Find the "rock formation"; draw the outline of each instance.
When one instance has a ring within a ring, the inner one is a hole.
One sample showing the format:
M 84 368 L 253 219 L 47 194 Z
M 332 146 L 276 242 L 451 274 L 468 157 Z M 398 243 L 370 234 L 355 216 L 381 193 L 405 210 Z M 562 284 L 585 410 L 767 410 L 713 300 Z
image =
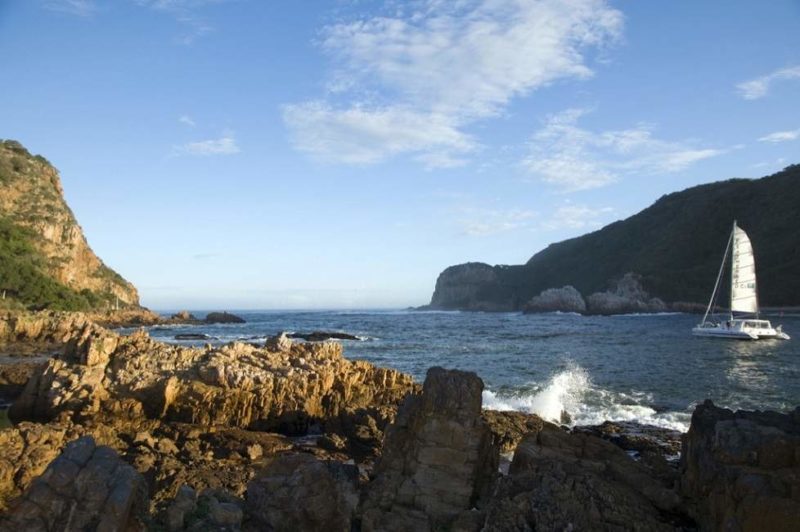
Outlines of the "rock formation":
M 247 323 L 243 318 L 227 312 L 212 312 L 207 314 L 207 315 L 203 321 L 210 324 L 243 323 Z
M 428 530 L 462 526 L 474 529 L 482 517 L 480 512 L 472 512 L 473 508 L 482 508 L 488 501 L 497 474 L 498 450 L 494 445 L 491 431 L 481 415 L 481 394 L 484 383 L 473 373 L 431 367 L 427 374 L 422 393 L 408 396 L 399 409 L 395 423 L 387 430 L 383 455 L 376 467 L 375 478 L 369 486 L 363 508 L 362 530 Z
M 33 156 L 18 141 L 0 141 L 0 212 L 4 221 L 22 229 L 29 238 L 28 243 L 40 259 L 43 273 L 80 296 L 84 290 L 95 295 L 85 301 L 109 305 L 118 303 L 128 306 L 138 306 L 138 295 L 134 286 L 104 264 L 91 250 L 77 221 L 64 200 L 62 187 L 57 170 L 41 156 Z M 0 287 L 15 291 L 17 285 Z M 36 301 L 21 301 L 25 306 Z M 0 257 L 4 261 L 10 257 Z
M 738 530 L 742 531 L 793 530 L 800 528 L 800 406 L 790 413 L 732 411 L 714 406 L 710 400 L 697 407 L 693 414 L 690 429 L 685 438 L 681 460 L 682 477 L 681 482 L 682 493 L 693 501 L 693 512 L 698 522 L 707 530 Z
M 144 531 L 148 517 L 147 489 L 144 480 L 132 467 L 121 460 L 113 449 L 103 446 L 97 446 L 91 437 L 83 437 L 68 444 L 61 455 L 48 465 L 44 473 L 31 483 L 21 498 L 16 500 L 0 520 L 3 530 L 33 530 L 50 531 L 73 530 L 97 530 Z
M 649 294 L 641 287 L 641 276 L 629 272 L 616 282 L 614 288 L 607 291 L 594 293 L 586 298 L 588 313 L 606 315 L 610 314 L 663 312 L 667 310 L 666 304 L 658 298 L 650 298 Z
M 437 280 L 434 293 L 428 306 L 422 308 L 441 309 L 485 310 L 494 311 L 515 309 L 513 303 L 507 296 L 504 286 L 500 284 L 498 270 L 503 270 L 501 266 L 494 267 L 481 263 L 467 263 L 449 267 L 440 274 Z
M 342 356 L 342 346 L 336 343 L 293 344 L 289 351 L 272 351 L 246 344 L 236 343 L 218 347 L 192 348 L 163 344 L 152 340 L 142 330 L 126 338 L 88 322 L 79 330 L 62 355 L 49 361 L 42 371 L 29 381 L 22 395 L 11 408 L 10 415 L 15 420 L 52 420 L 64 411 L 76 421 L 91 419 L 147 418 L 210 426 L 217 425 L 302 434 L 314 423 L 336 420 L 348 410 L 397 404 L 414 386 L 411 377 L 389 369 L 378 368 L 364 361 L 349 361 Z
M 582 296 L 573 286 L 568 285 L 561 288 L 550 288 L 543 291 L 537 296 L 528 301 L 523 309 L 526 312 L 555 312 L 553 311 L 586 313 L 586 304 Z

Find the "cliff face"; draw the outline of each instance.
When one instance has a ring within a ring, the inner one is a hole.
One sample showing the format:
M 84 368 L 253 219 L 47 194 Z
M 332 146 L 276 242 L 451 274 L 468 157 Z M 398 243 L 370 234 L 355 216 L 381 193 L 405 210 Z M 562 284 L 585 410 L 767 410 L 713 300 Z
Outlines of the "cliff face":
M 664 196 L 650 207 L 627 219 L 610 224 L 595 232 L 550 245 L 521 266 L 495 266 L 473 263 L 446 268 L 439 277 L 431 303 L 432 308 L 516 310 L 546 289 L 572 285 L 585 297 L 602 291 L 631 271 L 640 276 L 642 287 L 650 296 L 668 302 L 704 302 L 709 297 L 734 219 L 748 233 L 752 241 L 757 265 L 760 301 L 763 306 L 792 306 L 800 304 L 800 235 L 795 225 L 800 215 L 800 165 L 793 165 L 774 175 L 755 180 L 736 179 L 699 186 Z
M 12 297 L 25 290 L 25 284 L 45 282 L 38 276 L 47 277 L 53 286 L 47 285 L 49 291 L 70 291 L 87 302 L 85 306 L 98 306 L 118 301 L 123 306 L 139 306 L 138 294 L 134 286 L 104 264 L 92 251 L 74 215 L 64 200 L 62 187 L 57 170 L 42 156 L 33 156 L 19 143 L 7 140 L 0 142 L 0 219 L 4 246 L 2 260 L 15 260 L 29 270 L 26 278 L 10 280 L 11 273 L 7 274 L 8 279 L 0 279 L 0 289 L 7 289 Z M 26 296 L 18 298 L 23 305 L 46 305 L 46 301 L 36 301 L 36 295 L 25 292 Z

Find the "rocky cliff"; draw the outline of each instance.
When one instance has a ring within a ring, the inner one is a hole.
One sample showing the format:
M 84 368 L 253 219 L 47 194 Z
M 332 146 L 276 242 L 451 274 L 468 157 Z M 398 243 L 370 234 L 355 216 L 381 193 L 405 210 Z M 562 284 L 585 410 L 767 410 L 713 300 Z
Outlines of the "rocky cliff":
M 46 159 L 39 155 L 33 156 L 18 141 L 0 141 L 0 265 L 0 295 L 7 306 L 12 302 L 25 307 L 49 307 L 67 309 L 80 309 L 104 307 L 111 303 L 134 307 L 139 305 L 137 292 L 133 285 L 103 263 L 92 251 L 73 213 L 65 202 L 58 172 Z
M 706 302 L 713 285 L 734 219 L 748 233 L 752 240 L 758 268 L 759 294 L 763 306 L 800 306 L 800 234 L 796 229 L 796 220 L 800 218 L 800 165 L 793 165 L 773 175 L 759 179 L 737 179 L 702 185 L 664 196 L 650 207 L 627 219 L 610 224 L 595 232 L 551 245 L 536 254 L 524 265 L 496 266 L 475 262 L 448 267 L 439 276 L 429 307 L 441 309 L 486 310 L 520 310 L 526 303 L 546 289 L 570 285 L 585 297 L 606 291 L 609 285 L 631 271 L 640 276 L 642 287 L 650 296 L 668 302 Z M 604 305 L 613 307 L 617 304 L 606 298 Z

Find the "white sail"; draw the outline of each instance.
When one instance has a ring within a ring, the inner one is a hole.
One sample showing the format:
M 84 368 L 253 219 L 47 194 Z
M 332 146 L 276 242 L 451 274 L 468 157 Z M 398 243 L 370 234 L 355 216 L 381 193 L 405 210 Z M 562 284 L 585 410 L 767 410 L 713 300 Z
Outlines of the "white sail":
M 758 313 L 758 307 L 756 287 L 756 278 L 754 256 L 750 241 L 746 233 L 736 225 L 733 232 L 732 252 L 731 297 L 731 312 Z

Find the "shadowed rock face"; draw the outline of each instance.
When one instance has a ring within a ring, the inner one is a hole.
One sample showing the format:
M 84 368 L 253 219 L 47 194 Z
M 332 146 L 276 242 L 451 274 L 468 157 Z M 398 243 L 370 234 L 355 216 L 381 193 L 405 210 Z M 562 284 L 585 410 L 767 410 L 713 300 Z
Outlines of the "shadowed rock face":
M 584 313 L 586 310 L 586 304 L 580 293 L 573 287 L 568 285 L 561 288 L 554 288 L 546 289 L 537 296 L 533 297 L 524 307 L 524 311 L 528 313 L 543 312 L 551 312 L 555 311 Z
M 498 465 L 498 448 L 494 446 L 492 433 L 481 415 L 481 394 L 484 383 L 473 373 L 432 367 L 428 372 L 421 395 L 408 396 L 399 410 L 395 423 L 388 428 L 384 444 L 384 453 L 376 468 L 375 480 L 369 486 L 365 501 L 362 522 L 363 530 L 424 530 L 454 526 L 455 521 L 477 522 L 480 512 L 470 513 L 471 508 L 482 507 L 490 496 Z
M 357 487 L 358 471 L 356 466 L 333 461 L 321 461 L 309 455 L 285 455 L 274 458 L 255 479 L 248 484 L 246 505 L 251 522 L 259 530 L 278 530 L 333 531 L 350 532 L 359 498 Z
M 705 528 L 719 530 L 761 531 L 766 530 L 797 530 L 800 525 L 800 407 L 789 413 L 732 411 L 714 406 L 710 400 L 695 409 L 689 431 L 684 440 L 681 462 L 682 476 L 681 485 L 682 493 L 694 502 L 693 509 L 697 519 Z
M 44 473 L 31 484 L 20 499 L 15 501 L 0 522 L 4 530 L 54 531 L 59 530 L 105 530 L 134 531 L 145 530 L 148 509 L 147 490 L 144 480 L 132 467 L 124 463 L 112 448 L 96 445 L 92 437 L 83 437 L 68 444 L 61 455 L 48 465 Z
M 538 431 L 529 432 L 518 446 L 508 476 L 501 481 L 491 503 L 484 530 L 498 531 L 503 530 L 674 530 L 676 524 L 669 516 L 680 519 L 678 512 L 679 499 L 671 487 L 660 483 L 649 475 L 646 469 L 634 461 L 615 445 L 590 435 L 570 433 L 552 424 L 544 422 Z

